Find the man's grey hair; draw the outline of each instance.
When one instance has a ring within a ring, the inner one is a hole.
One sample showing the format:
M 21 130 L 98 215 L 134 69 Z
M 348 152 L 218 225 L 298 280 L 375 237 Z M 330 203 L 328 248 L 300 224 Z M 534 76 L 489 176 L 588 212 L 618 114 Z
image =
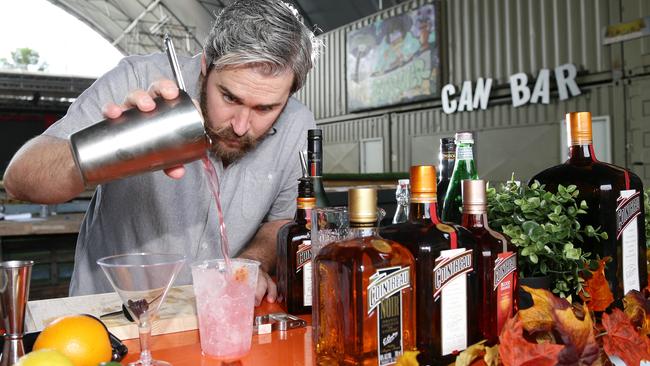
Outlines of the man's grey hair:
M 223 9 L 216 19 L 204 46 L 207 66 L 220 70 L 241 67 L 258 67 L 267 75 L 278 75 L 289 70 L 293 71 L 294 77 L 291 94 L 303 87 L 308 74 L 321 50 L 322 42 L 302 22 L 297 10 L 292 6 L 280 0 L 238 0 Z

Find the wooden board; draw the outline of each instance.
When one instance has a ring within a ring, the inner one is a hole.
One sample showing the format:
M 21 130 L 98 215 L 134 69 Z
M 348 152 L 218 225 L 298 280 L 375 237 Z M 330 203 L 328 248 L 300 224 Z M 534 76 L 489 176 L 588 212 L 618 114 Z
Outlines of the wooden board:
M 99 318 L 101 315 L 121 310 L 121 301 L 117 293 L 101 294 L 43 300 L 29 301 L 27 305 L 25 327 L 27 332 L 42 330 L 45 326 L 60 316 L 79 314 L 90 314 Z M 153 322 L 152 334 L 156 335 L 197 329 L 198 325 L 196 314 L 195 300 L 192 285 L 171 288 L 159 311 L 158 318 Z M 119 314 L 101 319 L 111 332 L 121 340 L 138 338 L 139 334 L 136 324 L 128 321 L 123 315 Z

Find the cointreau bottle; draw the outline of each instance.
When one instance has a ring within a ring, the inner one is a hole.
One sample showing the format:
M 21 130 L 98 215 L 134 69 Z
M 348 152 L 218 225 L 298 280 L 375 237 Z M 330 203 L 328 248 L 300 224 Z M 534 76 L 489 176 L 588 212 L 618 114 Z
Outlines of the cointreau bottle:
M 610 257 L 614 260 L 606 265 L 605 274 L 614 298 L 618 301 L 631 289 L 641 290 L 647 286 L 646 245 L 642 182 L 639 177 L 627 169 L 598 161 L 595 156 L 592 141 L 591 113 L 587 112 L 574 112 L 566 115 L 569 158 L 565 163 L 545 170 L 533 177 L 531 183 L 536 180 L 545 185 L 546 190 L 557 192 L 558 185 L 576 185 L 579 191 L 578 201 L 585 200 L 588 206 L 587 214 L 578 218 L 581 226 L 591 225 L 595 228 L 599 227 L 608 234 L 608 239 L 599 241 L 586 237 L 582 248 L 586 251 L 604 257 Z
M 382 238 L 377 231 L 377 201 L 376 190 L 372 188 L 349 189 L 348 197 L 351 239 L 332 243 L 322 248 L 314 260 L 314 269 L 318 271 L 314 306 L 318 306 L 316 320 L 317 324 L 316 345 L 317 363 L 321 365 L 393 365 L 404 351 L 415 349 L 415 270 L 413 255 L 405 248 L 396 242 Z
M 322 175 L 323 163 L 322 158 L 323 153 L 322 142 L 322 129 L 308 129 L 308 137 L 307 154 L 309 174 L 311 178 L 313 187 L 314 195 L 317 201 L 317 207 L 330 207 L 329 201 L 324 188 L 322 180 Z
M 278 291 L 280 296 L 285 299 L 286 311 L 291 314 L 302 314 L 311 313 L 312 299 L 312 265 L 310 232 L 311 234 L 311 211 L 316 205 L 316 199 L 313 194 L 311 181 L 308 176 L 299 179 L 297 207 L 294 223 L 289 226 L 284 244 L 278 246 L 277 276 L 278 280 Z
M 410 171 L 411 193 L 408 222 L 381 228 L 380 233 L 383 237 L 400 242 L 409 249 L 416 259 L 416 285 L 418 292 L 416 298 L 417 346 L 421 353 L 418 357 L 419 365 L 446 365 L 454 362 L 456 354 L 478 340 L 478 317 L 485 315 L 479 313 L 475 307 L 479 300 L 478 283 L 475 268 L 478 253 L 474 249 L 474 239 L 468 231 L 459 226 L 441 222 L 436 212 L 436 175 L 434 166 L 413 166 Z
M 446 192 L 451 178 L 455 163 L 456 157 L 456 148 L 455 139 L 452 137 L 440 138 L 440 144 L 438 160 L 439 162 L 437 173 L 438 173 L 437 182 L 437 201 L 438 203 L 437 208 L 438 216 L 442 216 L 442 208 Z
M 476 166 L 473 155 L 473 150 L 474 140 L 471 132 L 461 132 L 455 134 L 456 148 L 456 159 L 453 171 L 445 197 L 443 204 L 442 215 L 441 217 L 443 221 L 458 224 L 461 222 L 461 209 L 462 205 L 461 186 L 462 179 L 478 179 Z
M 516 250 L 504 235 L 491 229 L 488 224 L 486 189 L 485 180 L 464 180 L 462 187 L 463 206 L 462 211 L 462 226 L 471 232 L 476 241 L 476 249 L 478 253 L 477 270 L 479 281 L 479 292 L 481 296 L 474 309 L 481 315 L 478 319 L 481 338 L 486 339 L 490 346 L 498 343 L 498 337 L 505 321 L 513 315 L 514 307 L 514 291 L 516 287 L 517 271 L 517 259 Z

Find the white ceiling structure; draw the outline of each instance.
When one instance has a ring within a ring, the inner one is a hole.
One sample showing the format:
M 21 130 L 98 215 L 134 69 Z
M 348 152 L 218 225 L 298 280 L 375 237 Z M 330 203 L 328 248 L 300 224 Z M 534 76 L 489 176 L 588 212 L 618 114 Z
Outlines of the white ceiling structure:
M 215 14 L 234 0 L 48 0 L 87 24 L 114 45 L 124 54 L 141 54 L 155 52 L 162 49 L 162 35 L 168 33 L 172 37 L 178 53 L 195 54 L 201 50 L 203 41 L 208 34 Z M 311 27 L 316 26 L 326 32 L 404 1 L 405 0 L 293 0 L 292 2 L 302 14 L 307 25 Z

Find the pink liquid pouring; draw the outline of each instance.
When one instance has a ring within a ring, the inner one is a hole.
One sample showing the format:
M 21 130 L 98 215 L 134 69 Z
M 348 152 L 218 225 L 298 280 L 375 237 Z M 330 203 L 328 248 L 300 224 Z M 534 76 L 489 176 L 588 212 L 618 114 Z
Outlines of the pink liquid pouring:
M 215 169 L 206 154 L 202 159 L 204 166 L 204 168 L 207 174 L 210 189 L 214 197 L 216 204 L 220 226 L 221 247 L 222 255 L 225 261 L 227 273 L 230 273 L 230 266 L 229 247 L 226 229 L 220 198 L 219 180 Z

